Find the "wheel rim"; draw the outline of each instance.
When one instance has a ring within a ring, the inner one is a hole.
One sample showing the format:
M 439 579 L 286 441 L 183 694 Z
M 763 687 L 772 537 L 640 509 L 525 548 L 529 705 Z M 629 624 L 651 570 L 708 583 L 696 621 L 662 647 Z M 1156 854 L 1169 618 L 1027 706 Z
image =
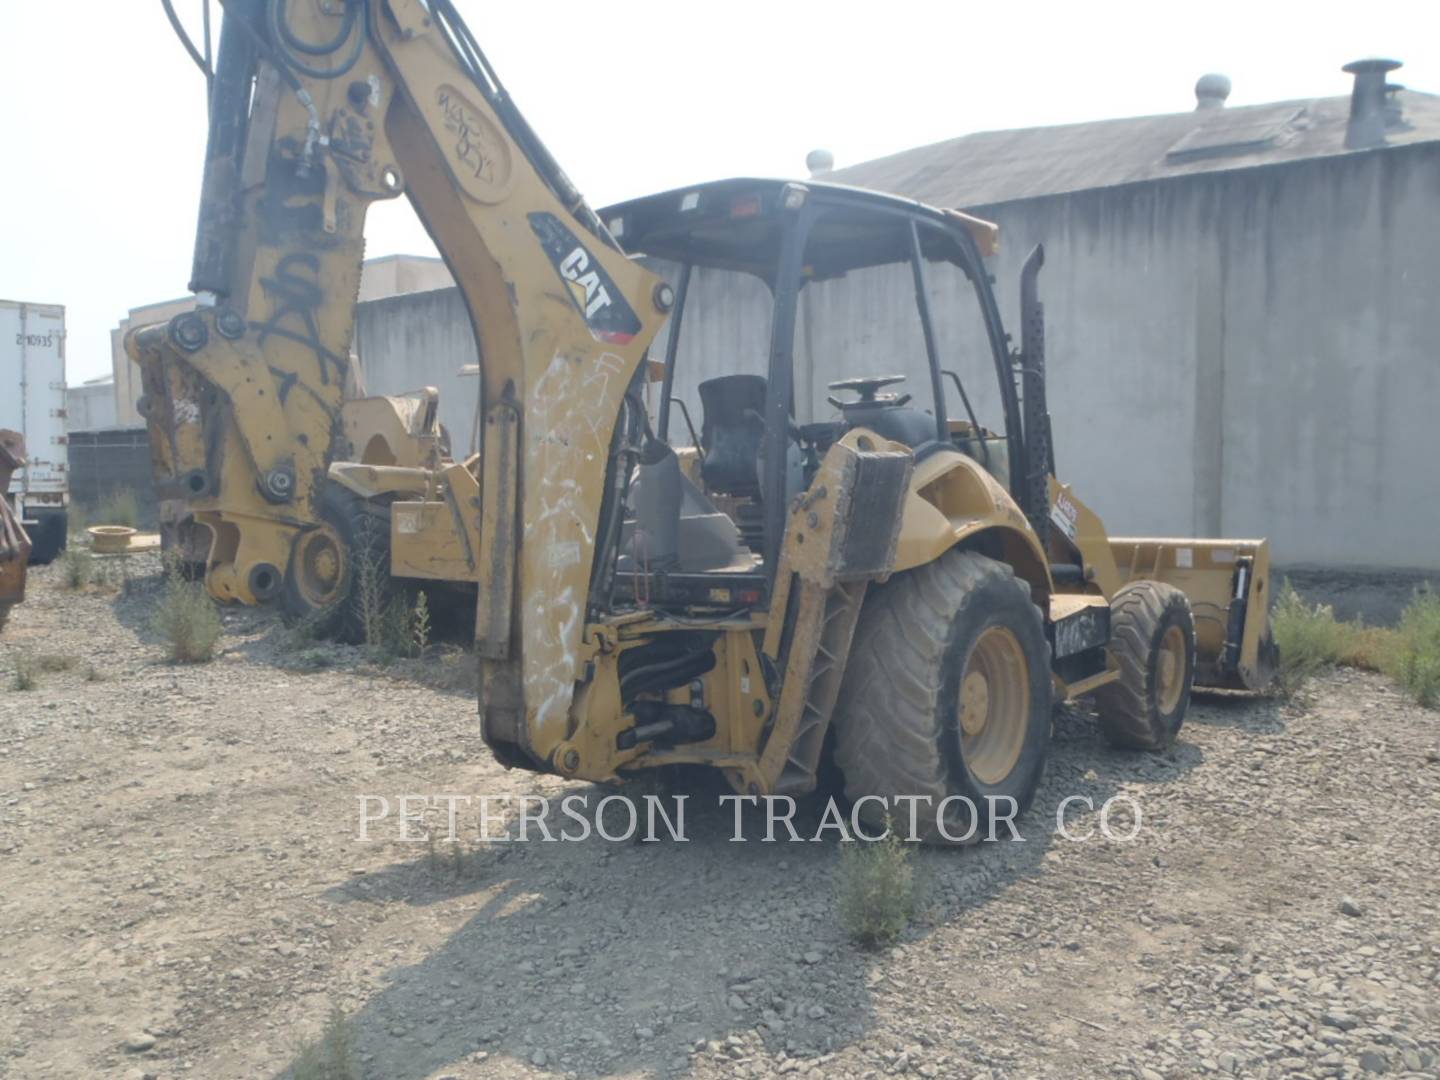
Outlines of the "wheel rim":
M 1024 745 L 1030 710 L 1029 666 L 1024 650 L 1015 634 L 1006 627 L 993 626 L 983 632 L 970 652 L 961 678 L 958 707 L 962 758 L 976 780 L 988 785 L 998 785 L 1009 776 L 1019 759 Z
M 337 534 L 328 526 L 322 526 L 303 535 L 298 539 L 295 565 L 297 586 L 306 603 L 315 608 L 328 607 L 339 599 L 345 577 L 345 557 L 343 544 Z
M 1162 638 L 1157 658 L 1156 677 L 1157 705 L 1161 714 L 1169 714 L 1177 707 L 1183 690 L 1187 665 L 1183 630 L 1180 626 L 1175 625 L 1168 628 Z

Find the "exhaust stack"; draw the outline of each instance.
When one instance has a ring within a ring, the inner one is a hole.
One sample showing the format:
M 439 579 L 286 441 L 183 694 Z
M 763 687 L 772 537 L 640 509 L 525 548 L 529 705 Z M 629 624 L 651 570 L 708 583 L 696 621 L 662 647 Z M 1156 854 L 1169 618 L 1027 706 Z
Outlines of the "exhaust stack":
M 1387 74 L 1403 65 L 1399 61 L 1380 58 L 1366 58 L 1346 64 L 1341 70 L 1354 76 L 1346 138 L 1346 146 L 1350 149 L 1365 149 L 1384 145 L 1386 140 L 1387 112 L 1387 95 L 1401 87 L 1387 83 Z

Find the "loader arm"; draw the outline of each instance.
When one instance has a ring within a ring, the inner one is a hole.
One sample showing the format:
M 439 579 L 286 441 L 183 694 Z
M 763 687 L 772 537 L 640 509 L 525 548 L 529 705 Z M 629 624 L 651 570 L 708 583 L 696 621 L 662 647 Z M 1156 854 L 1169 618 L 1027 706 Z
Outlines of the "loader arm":
M 254 603 L 282 579 L 295 537 L 316 522 L 317 500 L 341 435 L 340 411 L 352 340 L 366 213 L 373 202 L 406 194 L 446 261 L 467 305 L 480 350 L 480 502 L 460 509 L 480 519 L 478 650 L 484 661 L 482 700 L 523 758 L 535 732 L 563 733 L 580 652 L 597 530 L 618 416 L 644 354 L 671 303 L 668 286 L 624 256 L 518 113 L 448 0 L 227 0 L 214 79 L 210 133 L 192 283 L 201 306 L 167 324 L 140 328 L 127 344 L 154 396 L 151 411 L 168 410 L 177 436 L 167 441 L 178 491 L 215 534 L 207 576 L 213 595 Z

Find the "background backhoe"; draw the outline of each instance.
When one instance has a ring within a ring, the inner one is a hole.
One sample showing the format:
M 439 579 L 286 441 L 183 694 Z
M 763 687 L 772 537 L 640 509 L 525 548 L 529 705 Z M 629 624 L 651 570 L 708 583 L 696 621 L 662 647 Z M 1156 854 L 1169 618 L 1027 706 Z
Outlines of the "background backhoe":
M 541 146 L 448 0 L 228 0 L 215 75 L 211 135 L 192 287 L 209 302 L 196 313 L 136 334 L 133 354 L 168 378 L 167 407 L 198 418 L 176 462 L 203 460 L 212 592 L 253 600 L 268 588 L 302 600 L 306 567 L 343 596 L 361 530 L 387 536 L 392 574 L 474 584 L 483 736 L 504 764 L 602 781 L 676 763 L 713 766 L 742 794 L 799 793 L 814 788 L 825 754 L 833 754 L 851 798 L 929 797 L 928 840 L 974 838 L 1000 799 L 1027 806 L 1044 768 L 1053 702 L 1094 694 L 1103 730 L 1119 744 L 1160 750 L 1176 738 L 1193 683 L 1258 688 L 1269 678 L 1268 553 L 1263 540 L 1112 539 L 1076 494 L 1055 479 L 1047 413 L 1038 248 L 1021 278 L 1021 347 L 1012 352 L 982 260 L 999 241 L 989 223 L 889 196 L 815 184 L 736 179 L 648 197 L 594 214 Z M 479 342 L 480 454 L 467 461 L 335 462 L 346 421 L 342 399 L 367 206 L 408 194 L 457 280 Z M 912 283 L 917 345 L 909 358 L 837 344 L 857 368 L 826 390 L 794 385 L 796 334 L 824 335 L 808 299 L 898 266 Z M 699 387 L 703 417 L 688 446 L 670 438 L 676 372 L 690 359 L 684 317 L 704 304 L 703 278 L 717 273 L 754 275 L 774 300 L 767 325 L 749 328 L 765 343 Z M 938 341 L 930 314 L 937 301 L 967 306 L 975 332 L 966 342 Z M 662 378 L 654 419 L 646 399 L 655 374 Z M 648 351 L 668 319 L 662 359 Z

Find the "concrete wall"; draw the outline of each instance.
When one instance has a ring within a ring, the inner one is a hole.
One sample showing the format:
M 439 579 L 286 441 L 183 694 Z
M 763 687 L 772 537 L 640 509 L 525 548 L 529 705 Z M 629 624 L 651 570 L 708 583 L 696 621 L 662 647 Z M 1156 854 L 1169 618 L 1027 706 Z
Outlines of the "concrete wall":
M 1440 147 L 1428 145 L 984 208 L 1001 225 L 1005 251 L 995 264 L 1007 322 L 1016 320 L 1018 265 L 1031 245 L 1043 240 L 1054 421 L 1060 470 L 1105 517 L 1112 531 L 1270 537 L 1277 562 L 1363 567 L 1440 569 L 1440 487 L 1433 475 L 1430 429 L 1440 392 L 1440 307 L 1432 299 L 1440 274 Z
M 453 285 L 453 280 L 442 258 L 406 255 L 391 255 L 368 260 L 364 263 L 358 297 L 362 301 L 376 300 L 391 296 L 437 289 Z
M 113 381 L 107 378 L 103 381 L 93 382 L 67 388 L 65 397 L 66 419 L 67 429 L 72 432 L 116 427 L 115 391 Z
M 1031 246 L 1043 241 L 1051 401 L 1059 471 L 1119 534 L 1269 536 L 1278 563 L 1440 570 L 1440 484 L 1433 479 L 1431 429 L 1440 391 L 1440 309 L 1432 297 L 1440 274 L 1440 146 L 1397 149 L 978 208 L 1001 226 L 1002 252 L 990 263 L 1007 325 L 1018 338 L 1018 274 Z M 853 374 L 900 372 L 919 403 L 930 401 L 908 267 L 893 267 L 806 289 L 797 344 L 797 409 L 803 419 L 824 414 L 824 382 Z M 958 276 L 941 267 L 931 273 L 930 290 L 943 362 L 960 370 L 982 423 L 997 424 L 998 412 L 975 307 Z M 717 318 L 693 308 L 686 315 L 681 353 L 698 346 L 704 376 L 725 369 L 725 330 L 710 323 L 736 318 L 734 302 Z M 755 303 L 739 321 L 768 323 L 768 306 Z
M 453 287 L 359 303 L 356 324 L 356 350 L 360 358 L 366 393 L 394 395 L 434 385 L 440 392 L 440 421 L 450 432 L 454 454 L 463 456 L 471 445 L 480 388 L 478 378 L 458 374 L 463 366 L 479 364 L 472 328 L 458 290 Z
M 1432 433 L 1440 386 L 1440 146 L 1423 145 L 977 208 L 1002 227 L 1002 251 L 990 265 L 1007 324 L 1018 339 L 1018 271 L 1032 244 L 1044 242 L 1050 392 L 1059 471 L 1117 534 L 1268 536 L 1279 564 L 1440 570 L 1440 482 L 1436 482 Z M 930 400 L 908 268 L 859 273 L 805 290 L 797 334 L 797 406 L 802 419 L 827 416 L 824 382 L 857 374 L 900 372 L 920 404 Z M 468 319 L 454 289 L 362 305 L 359 339 L 370 392 L 396 392 L 431 383 L 442 389 L 442 416 L 459 448 L 468 445 L 477 387 L 453 372 L 476 359 Z M 699 426 L 697 383 L 724 372 L 763 372 L 770 317 L 769 293 L 758 280 L 737 274 L 696 273 L 682 333 L 676 386 Z M 929 281 L 942 356 L 963 375 L 982 424 L 1000 425 L 993 380 L 973 298 L 958 274 L 936 267 Z M 678 410 L 670 427 L 674 442 L 688 442 Z M 652 355 L 663 356 L 664 331 Z
M 142 393 L 140 367 L 129 360 L 124 348 L 124 341 L 131 329 L 153 323 L 164 322 L 194 308 L 195 300 L 192 295 L 172 300 L 154 303 L 131 309 L 111 332 L 113 389 L 115 400 L 116 425 L 124 427 L 143 426 L 145 422 L 135 405 Z

